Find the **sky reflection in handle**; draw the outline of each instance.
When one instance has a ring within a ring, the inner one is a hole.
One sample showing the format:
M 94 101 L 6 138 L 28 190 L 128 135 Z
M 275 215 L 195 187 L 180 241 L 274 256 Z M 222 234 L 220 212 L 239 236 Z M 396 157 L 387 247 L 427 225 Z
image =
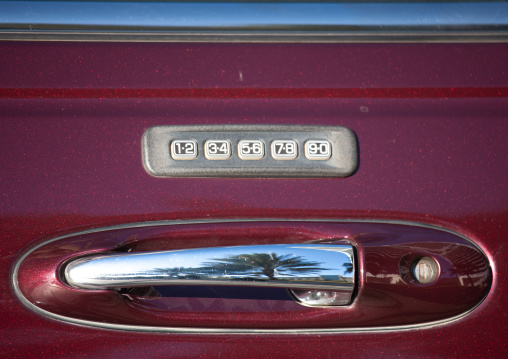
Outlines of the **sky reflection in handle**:
M 315 290 L 324 290 L 341 291 L 351 295 L 354 288 L 354 260 L 352 247 L 348 245 L 291 244 L 293 245 L 262 245 L 208 248 L 170 251 L 91 256 L 73 261 L 65 267 L 65 280 L 74 287 L 86 289 L 113 289 L 117 288 L 162 285 L 217 285 L 240 286 L 266 286 Z

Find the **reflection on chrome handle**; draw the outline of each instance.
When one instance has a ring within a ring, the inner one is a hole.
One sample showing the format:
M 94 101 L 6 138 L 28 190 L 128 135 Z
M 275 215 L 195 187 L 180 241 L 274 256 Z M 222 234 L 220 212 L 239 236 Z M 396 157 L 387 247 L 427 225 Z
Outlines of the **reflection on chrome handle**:
M 65 279 L 72 286 L 85 289 L 113 289 L 117 288 L 162 285 L 217 285 L 240 286 L 268 286 L 295 289 L 293 295 L 304 304 L 313 306 L 332 305 L 344 305 L 349 303 L 354 289 L 354 275 L 355 269 L 353 251 L 351 245 L 309 244 L 293 244 L 291 245 L 260 245 L 193 249 L 183 250 L 91 256 L 72 261 L 65 267 Z

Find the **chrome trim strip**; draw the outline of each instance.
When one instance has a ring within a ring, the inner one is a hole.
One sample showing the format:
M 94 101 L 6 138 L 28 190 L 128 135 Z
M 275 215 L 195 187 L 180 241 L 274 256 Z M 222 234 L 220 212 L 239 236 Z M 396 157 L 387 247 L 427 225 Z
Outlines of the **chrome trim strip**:
M 0 41 L 48 41 L 93 42 L 132 42 L 173 43 L 185 42 L 194 43 L 501 43 L 508 42 L 508 31 L 487 31 L 475 32 L 467 31 L 461 32 L 446 31 L 435 32 L 431 31 L 423 32 L 360 32 L 356 33 L 346 32 L 335 33 L 277 32 L 204 32 L 200 33 L 180 32 L 144 32 L 124 31 L 113 32 L 91 31 L 45 31 L 40 30 L 28 31 L 0 30 Z
M 127 331 L 172 333 L 183 334 L 202 334 L 206 335 L 215 334 L 246 334 L 253 335 L 276 334 L 281 335 L 357 333 L 372 332 L 395 332 L 411 330 L 424 330 L 455 322 L 465 317 L 481 305 L 488 296 L 491 291 L 474 307 L 468 311 L 453 317 L 433 322 L 389 327 L 351 328 L 278 329 L 274 329 L 208 328 L 155 327 L 128 325 L 121 325 L 88 321 L 62 316 L 48 312 L 37 307 L 27 300 L 20 291 L 17 279 L 19 268 L 23 260 L 32 252 L 49 243 L 70 237 L 112 230 L 156 226 L 192 224 L 225 223 L 274 222 L 318 222 L 341 223 L 374 223 L 404 225 L 433 229 L 452 234 L 464 239 L 474 245 L 483 254 L 488 258 L 492 266 L 493 262 L 478 245 L 466 237 L 452 230 L 431 225 L 405 221 L 374 219 L 288 219 L 281 218 L 277 219 L 271 218 L 267 219 L 261 218 L 257 219 L 221 219 L 199 220 L 175 220 L 133 223 L 97 228 L 64 235 L 45 241 L 31 248 L 17 259 L 12 270 L 11 283 L 13 291 L 22 304 L 29 309 L 43 316 L 62 322 L 88 327 Z M 497 281 L 494 275 L 493 284 Z M 495 274 L 495 268 L 491 269 Z
M 81 1 L 64 2 L 56 1 L 0 1 L 0 40 L 96 41 L 232 42 L 404 42 L 408 41 L 439 42 L 506 41 L 508 37 L 508 3 L 496 1 L 398 2 L 350 2 L 344 1 L 319 3 L 289 2 L 269 3 L 193 2 L 188 3 L 125 1 L 116 2 L 98 1 L 91 2 Z

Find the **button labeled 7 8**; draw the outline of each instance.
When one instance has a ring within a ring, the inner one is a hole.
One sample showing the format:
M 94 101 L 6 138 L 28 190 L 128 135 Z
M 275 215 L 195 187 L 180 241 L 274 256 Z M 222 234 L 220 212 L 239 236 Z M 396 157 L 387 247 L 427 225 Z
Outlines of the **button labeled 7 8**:
M 277 160 L 291 160 L 295 159 L 298 155 L 298 146 L 296 141 L 292 140 L 276 140 L 271 143 L 271 153 L 273 158 Z

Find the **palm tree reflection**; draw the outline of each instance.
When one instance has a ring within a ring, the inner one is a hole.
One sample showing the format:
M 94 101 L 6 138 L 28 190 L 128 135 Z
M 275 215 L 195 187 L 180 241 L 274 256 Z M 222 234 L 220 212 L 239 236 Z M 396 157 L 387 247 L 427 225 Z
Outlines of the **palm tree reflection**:
M 344 262 L 343 267 L 345 267 L 344 274 L 348 274 L 353 272 L 353 264 L 351 263 L 345 263 Z
M 267 278 L 273 280 L 278 277 L 281 278 L 309 276 L 313 274 L 321 273 L 329 269 L 321 267 L 323 263 L 306 260 L 303 256 L 283 255 L 278 255 L 275 253 L 251 253 L 210 260 L 202 263 L 200 267 L 188 267 L 156 268 L 151 271 L 152 275 L 162 278 L 198 279 L 202 277 L 227 276 L 239 276 L 262 279 Z
M 302 256 L 282 255 L 278 255 L 275 253 L 255 253 L 251 254 L 246 254 L 218 259 L 213 259 L 213 262 L 203 262 L 205 271 L 210 275 L 218 274 L 239 275 L 245 275 L 262 278 L 265 276 L 273 280 L 278 276 L 287 277 L 307 275 L 317 273 L 327 269 L 321 267 L 322 263 L 306 260 Z

